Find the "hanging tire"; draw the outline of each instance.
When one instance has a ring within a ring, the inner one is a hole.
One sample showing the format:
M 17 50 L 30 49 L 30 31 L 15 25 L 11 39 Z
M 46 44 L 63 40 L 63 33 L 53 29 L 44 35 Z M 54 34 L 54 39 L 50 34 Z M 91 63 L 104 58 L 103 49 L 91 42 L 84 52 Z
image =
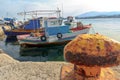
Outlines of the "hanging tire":
M 46 41 L 46 36 L 41 36 L 40 39 L 41 37 L 41 41 Z
M 58 33 L 57 36 L 58 39 L 61 39 L 62 38 L 62 34 L 60 33 Z

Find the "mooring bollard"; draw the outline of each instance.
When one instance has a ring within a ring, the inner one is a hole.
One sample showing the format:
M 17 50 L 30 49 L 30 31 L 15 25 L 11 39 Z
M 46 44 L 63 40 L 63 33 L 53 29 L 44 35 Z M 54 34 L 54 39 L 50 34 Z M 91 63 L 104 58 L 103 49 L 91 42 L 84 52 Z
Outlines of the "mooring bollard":
M 115 66 L 120 64 L 120 42 L 114 40 L 102 35 L 98 34 L 82 34 L 84 35 L 80 35 L 66 45 L 64 49 L 64 57 L 66 61 L 71 63 L 73 64 L 66 65 L 62 67 L 61 76 L 61 80 L 117 80 L 111 71 L 109 71 L 109 69 L 105 72 L 104 73 L 101 71 L 105 71 L 106 67 L 108 67 Z M 108 75 L 103 75 L 106 74 Z

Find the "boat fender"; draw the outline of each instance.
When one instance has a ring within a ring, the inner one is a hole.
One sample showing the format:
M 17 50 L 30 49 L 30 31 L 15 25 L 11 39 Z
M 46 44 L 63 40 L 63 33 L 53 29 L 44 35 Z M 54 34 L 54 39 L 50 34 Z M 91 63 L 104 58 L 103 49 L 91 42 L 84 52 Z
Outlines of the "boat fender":
M 62 34 L 61 33 L 57 33 L 57 38 L 60 39 L 62 38 Z
M 46 41 L 46 36 L 41 36 L 40 39 L 41 37 L 41 41 Z

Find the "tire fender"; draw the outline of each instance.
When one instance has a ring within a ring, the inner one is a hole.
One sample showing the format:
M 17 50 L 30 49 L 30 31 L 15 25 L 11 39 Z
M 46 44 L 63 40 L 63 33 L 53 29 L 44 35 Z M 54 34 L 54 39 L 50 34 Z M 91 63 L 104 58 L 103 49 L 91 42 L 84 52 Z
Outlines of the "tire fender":
M 46 41 L 46 36 L 42 36 L 40 37 L 41 41 Z
M 61 33 L 57 33 L 57 38 L 60 39 L 61 39 L 63 35 Z

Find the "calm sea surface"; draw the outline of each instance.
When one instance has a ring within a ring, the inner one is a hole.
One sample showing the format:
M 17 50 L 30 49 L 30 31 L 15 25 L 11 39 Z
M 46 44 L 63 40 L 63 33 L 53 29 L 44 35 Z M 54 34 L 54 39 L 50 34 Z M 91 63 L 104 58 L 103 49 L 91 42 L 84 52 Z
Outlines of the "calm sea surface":
M 93 27 L 93 29 L 91 29 L 91 33 L 96 32 L 97 34 L 97 32 L 101 34 L 105 35 L 116 40 L 120 41 L 120 34 L 119 36 L 120 32 L 120 18 L 107 18 L 103 19 L 85 19 L 79 20 L 85 24 L 87 24 L 91 23 Z
M 8 38 L 7 38 L 2 41 L 0 41 L 0 48 L 4 50 L 4 52 L 5 52 L 12 57 L 18 60 L 23 61 L 64 61 L 63 54 L 63 50 L 64 46 L 53 47 L 49 48 L 51 47 L 47 48 L 32 48 L 26 49 L 20 48 L 19 44 L 18 46 L 18 41 L 17 43 L 15 38 L 14 41 L 15 39 L 15 43 L 12 38 L 12 40 Z M 80 21 L 84 24 L 92 24 L 92 28 L 93 27 L 90 31 L 90 33 L 99 33 L 105 35 L 114 39 L 120 41 L 120 18 L 106 18 L 104 19 L 82 19 L 78 20 Z

